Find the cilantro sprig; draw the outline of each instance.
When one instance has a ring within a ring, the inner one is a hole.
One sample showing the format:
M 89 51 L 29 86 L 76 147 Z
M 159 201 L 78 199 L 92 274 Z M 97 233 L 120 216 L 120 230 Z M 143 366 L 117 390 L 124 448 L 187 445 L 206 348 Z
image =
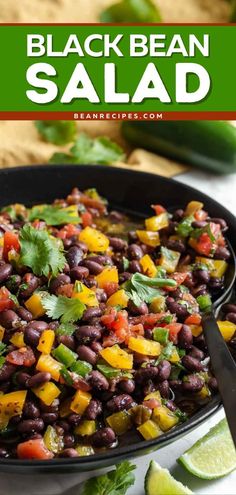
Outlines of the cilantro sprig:
M 76 123 L 73 121 L 66 121 L 61 120 L 57 121 L 35 121 L 35 125 L 38 131 L 43 138 L 45 140 L 54 144 L 64 145 L 71 142 L 75 139 L 76 131 Z
M 45 221 L 47 225 L 52 226 L 64 225 L 68 223 L 72 224 L 76 224 L 80 222 L 80 217 L 72 213 L 66 208 L 62 208 L 58 206 L 49 205 L 47 204 L 35 206 L 29 211 L 29 221 L 31 222 L 37 219 Z
M 35 275 L 43 275 L 47 276 L 51 274 L 55 276 L 62 271 L 65 265 L 66 261 L 63 251 L 62 244 L 57 242 L 57 240 L 50 236 L 46 230 L 38 230 L 29 225 L 26 224 L 20 231 L 19 237 L 21 248 L 19 263 L 24 266 L 30 267 Z
M 133 301 L 136 306 L 140 305 L 143 302 L 149 303 L 156 297 L 161 294 L 160 293 L 159 289 L 165 287 L 175 287 L 177 284 L 175 280 L 162 277 L 149 278 L 149 277 L 139 273 L 135 273 L 131 278 L 125 285 L 125 290 L 129 298 Z
M 70 298 L 63 296 L 48 295 L 42 298 L 42 304 L 45 310 L 47 315 L 54 320 L 61 319 L 61 324 L 73 323 L 81 318 L 86 308 L 84 304 L 80 300 L 76 298 Z
M 132 471 L 137 467 L 128 461 L 124 461 L 117 465 L 115 469 L 103 475 L 94 477 L 85 482 L 82 492 L 82 495 L 125 495 L 128 489 L 133 485 L 135 481 L 135 477 Z

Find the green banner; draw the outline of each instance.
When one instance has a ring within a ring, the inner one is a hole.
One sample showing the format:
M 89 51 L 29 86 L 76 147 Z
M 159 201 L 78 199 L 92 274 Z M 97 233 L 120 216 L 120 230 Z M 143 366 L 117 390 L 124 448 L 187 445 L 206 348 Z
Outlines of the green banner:
M 236 79 L 235 60 L 236 26 L 232 25 L 95 25 L 35 25 L 0 25 L 1 64 L 0 93 L 0 112 L 71 112 L 84 111 L 91 112 L 112 111 L 151 112 L 236 112 Z

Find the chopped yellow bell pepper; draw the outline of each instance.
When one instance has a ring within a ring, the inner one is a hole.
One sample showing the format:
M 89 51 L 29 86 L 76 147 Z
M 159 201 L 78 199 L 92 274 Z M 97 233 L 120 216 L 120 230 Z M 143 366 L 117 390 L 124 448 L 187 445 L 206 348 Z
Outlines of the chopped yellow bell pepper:
M 143 270 L 143 273 L 148 276 L 152 278 L 156 276 L 157 268 L 151 257 L 147 254 L 140 259 L 140 264 Z
M 120 289 L 109 297 L 106 304 L 108 305 L 106 306 L 119 306 L 122 308 L 126 308 L 128 304 L 129 298 L 126 293 L 124 289 Z
M 165 297 L 160 295 L 160 296 L 155 297 L 152 301 L 149 307 L 150 311 L 150 312 L 155 313 L 160 313 L 165 311 L 166 307 Z
M 0 396 L 0 431 L 6 428 L 10 419 L 13 417 L 22 413 L 27 393 L 27 390 L 20 390 L 8 393 Z
M 152 416 L 153 421 L 155 421 L 161 429 L 163 431 L 167 431 L 177 424 L 179 421 L 178 417 L 164 405 L 162 405 L 162 406 L 154 408 Z
M 75 448 L 79 456 L 89 456 L 94 454 L 94 448 L 93 450 L 92 446 L 82 445 L 77 445 Z
M 51 356 L 46 354 L 41 354 L 39 358 L 36 367 L 37 371 L 48 372 L 50 373 L 52 378 L 56 381 L 58 381 L 60 377 L 60 371 L 63 365 L 57 361 Z
M 74 429 L 74 433 L 81 436 L 91 436 L 96 430 L 96 421 L 92 420 L 82 420 L 79 425 Z
M 211 393 L 207 385 L 208 384 L 204 384 L 204 385 L 200 391 L 196 393 L 196 395 L 199 399 L 204 400 L 210 397 L 211 395 Z
M 227 270 L 228 264 L 226 261 L 222 260 L 218 260 L 201 257 L 196 257 L 196 263 L 202 263 L 206 265 L 209 269 L 210 276 L 214 278 L 221 278 Z
M 57 431 L 53 426 L 49 425 L 48 425 L 43 437 L 44 443 L 47 448 L 52 452 L 56 454 L 60 453 L 63 449 L 64 447 L 63 435 L 59 435 Z
M 55 336 L 55 332 L 52 330 L 48 329 L 43 331 L 40 337 L 38 346 L 37 347 L 38 351 L 42 352 L 44 354 L 50 354 L 54 342 Z
M 161 250 L 161 255 L 159 259 L 159 264 L 162 268 L 166 270 L 167 273 L 171 273 L 175 272 L 181 255 L 179 252 L 168 249 L 169 248 L 162 247 Z
M 133 351 L 143 355 L 154 356 L 159 356 L 161 352 L 161 346 L 159 342 L 152 341 L 141 337 L 130 337 L 128 343 L 128 348 Z
M 118 285 L 119 280 L 118 271 L 116 267 L 114 266 L 108 266 L 104 268 L 102 272 L 95 277 L 97 281 L 99 289 L 100 288 L 104 288 L 105 284 L 108 283 L 117 283 Z
M 126 411 L 121 411 L 111 415 L 106 418 L 106 421 L 111 428 L 113 429 L 117 436 L 122 435 L 128 431 L 132 426 L 131 418 L 129 413 Z
M 42 304 L 42 301 L 40 293 L 34 293 L 25 303 L 26 308 L 32 313 L 33 317 L 34 318 L 38 318 L 44 315 L 46 311 L 45 310 Z
M 78 299 L 87 306 L 92 307 L 97 306 L 95 307 L 99 306 L 99 304 L 96 296 L 95 291 L 87 287 L 82 283 L 77 281 L 75 284 L 74 289 L 72 296 L 72 298 L 76 298 Z
M 25 346 L 24 337 L 24 333 L 22 332 L 15 332 L 12 336 L 10 340 L 11 343 L 17 347 L 20 348 Z
M 80 220 L 79 218 L 78 211 L 78 205 L 71 205 L 61 210 L 68 213 L 72 218 L 70 221 L 71 224 L 78 224 Z
M 0 325 L 0 342 L 2 342 L 4 336 L 5 330 L 5 328 Z
M 82 414 L 84 413 L 90 402 L 92 397 L 90 393 L 81 390 L 77 390 L 74 396 L 70 405 L 70 409 L 77 414 L 83 415 Z
M 2 248 L 4 244 L 4 238 L 2 235 L 0 238 L 0 248 Z
M 89 251 L 94 252 L 104 252 L 108 249 L 109 245 L 109 241 L 108 237 L 98 230 L 95 229 L 88 226 L 80 232 L 79 236 L 79 240 L 87 245 Z
M 152 392 L 147 395 L 144 397 L 144 401 L 152 399 L 155 399 L 161 402 L 161 395 L 159 391 L 154 391 L 156 392 Z
M 201 325 L 189 325 L 189 329 L 190 328 L 192 333 L 194 337 L 198 337 L 202 332 L 203 330 Z
M 158 437 L 162 434 L 162 432 L 158 425 L 152 420 L 148 420 L 145 422 L 137 428 L 137 429 L 141 435 L 142 435 L 145 440 L 150 440 L 154 439 Z
M 48 406 L 50 406 L 56 398 L 60 395 L 61 391 L 53 382 L 47 382 L 37 387 L 32 389 L 32 390 L 37 397 Z
M 62 418 L 70 415 L 71 413 L 70 404 L 71 406 L 71 398 L 66 398 L 60 405 L 59 410 L 59 414 Z
M 218 326 L 221 333 L 221 334 L 226 342 L 230 341 L 234 335 L 236 330 L 236 325 L 233 323 L 229 321 L 217 321 Z
M 168 227 L 169 223 L 168 213 L 166 212 L 164 212 L 156 216 L 153 216 L 145 220 L 145 224 L 146 228 L 147 231 L 151 231 L 155 232 L 167 227 Z
M 139 239 L 142 243 L 151 247 L 156 247 L 160 245 L 160 239 L 159 234 L 160 233 L 156 232 L 141 230 L 137 230 L 136 233 Z
M 196 201 L 190 201 L 187 206 L 185 210 L 185 215 L 188 216 L 195 215 L 193 214 L 200 210 L 204 207 L 204 204 L 200 202 Z
M 174 349 L 172 352 L 171 356 L 167 359 L 173 364 L 180 362 L 181 359 L 178 353 L 177 349 Z
M 109 363 L 112 367 L 120 369 L 132 369 L 133 365 L 133 355 L 120 348 L 120 346 L 116 344 L 110 347 L 103 348 L 100 352 L 100 354 L 105 361 Z

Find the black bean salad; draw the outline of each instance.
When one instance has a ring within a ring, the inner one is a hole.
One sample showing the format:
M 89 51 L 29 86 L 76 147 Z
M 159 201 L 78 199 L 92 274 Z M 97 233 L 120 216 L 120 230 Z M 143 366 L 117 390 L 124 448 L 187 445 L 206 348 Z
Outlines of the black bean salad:
M 211 372 L 201 325 L 201 313 L 224 288 L 224 277 L 230 256 L 224 236 L 227 226 L 223 219 L 210 218 L 199 201 L 191 201 L 184 210 L 179 209 L 170 215 L 162 205 L 152 205 L 153 212 L 141 225 L 116 211 L 109 211 L 105 201 L 94 188 L 82 192 L 75 188 L 67 198 L 50 204 L 41 204 L 28 208 L 21 204 L 14 204 L 1 209 L 0 217 L 0 458 L 49 459 L 56 457 L 75 457 L 91 455 L 132 441 L 155 439 L 185 420 L 210 399 L 217 389 L 217 383 Z M 236 328 L 236 312 L 230 308 L 225 320 L 218 323 L 226 341 L 232 341 Z

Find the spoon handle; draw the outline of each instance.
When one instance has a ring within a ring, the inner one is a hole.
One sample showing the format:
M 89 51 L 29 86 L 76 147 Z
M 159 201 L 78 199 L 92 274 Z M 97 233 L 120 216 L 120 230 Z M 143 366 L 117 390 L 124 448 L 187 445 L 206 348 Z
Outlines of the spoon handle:
M 236 447 L 236 421 L 235 417 L 236 405 L 236 364 L 220 332 L 213 312 L 204 313 L 202 320 L 203 329 L 211 360 L 212 369 L 217 380 L 219 390 L 224 407 L 229 427 L 235 445 Z

